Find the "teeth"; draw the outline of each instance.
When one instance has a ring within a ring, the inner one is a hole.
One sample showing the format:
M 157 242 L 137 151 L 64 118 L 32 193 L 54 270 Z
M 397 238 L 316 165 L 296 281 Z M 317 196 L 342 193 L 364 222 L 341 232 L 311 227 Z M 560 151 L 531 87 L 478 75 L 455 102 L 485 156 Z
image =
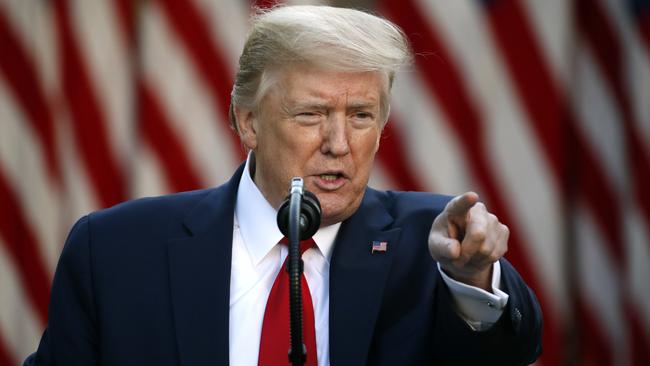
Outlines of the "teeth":
M 332 181 L 336 180 L 338 176 L 335 174 L 322 174 L 321 173 L 320 178 L 327 181 Z

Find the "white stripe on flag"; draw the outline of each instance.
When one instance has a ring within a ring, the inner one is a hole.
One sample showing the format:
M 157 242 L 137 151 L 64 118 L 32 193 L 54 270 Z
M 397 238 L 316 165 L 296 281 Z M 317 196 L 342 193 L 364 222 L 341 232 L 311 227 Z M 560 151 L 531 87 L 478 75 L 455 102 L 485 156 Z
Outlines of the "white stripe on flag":
M 238 162 L 234 153 L 239 146 L 234 147 L 228 134 L 232 133 L 223 120 L 225 106 L 216 105 L 211 93 L 196 70 L 195 64 L 182 45 L 178 43 L 179 37 L 173 34 L 160 8 L 152 4 L 143 15 L 144 39 L 146 43 L 144 51 L 144 77 L 160 99 L 160 104 L 172 123 L 171 127 L 190 155 L 190 162 L 202 180 L 204 185 L 215 185 L 228 179 Z
M 0 167 L 16 195 L 19 202 L 27 217 L 29 226 L 35 235 L 40 253 L 45 261 L 47 273 L 53 273 L 60 253 L 60 246 L 59 239 L 62 235 L 58 213 L 60 202 L 60 193 L 44 165 L 43 154 L 41 146 L 35 138 L 26 117 L 19 108 L 13 97 L 6 88 L 0 75 L 0 131 Z
M 422 78 L 417 70 L 409 70 L 398 74 L 393 87 L 391 111 L 391 115 L 395 116 L 396 127 L 402 132 L 407 149 L 406 154 L 412 162 L 412 166 L 422 168 L 415 172 L 427 189 L 432 189 L 449 194 L 460 194 L 473 187 L 471 175 L 464 162 L 466 158 L 460 142 L 448 128 L 443 115 L 439 109 L 435 99 L 422 82 Z
M 579 283 L 578 288 L 590 309 L 595 315 L 597 326 L 601 328 L 601 333 L 605 335 L 616 360 L 620 360 L 622 365 L 628 364 L 629 357 L 626 327 L 626 320 L 623 315 L 623 298 L 624 290 L 621 286 L 621 276 L 620 269 L 612 256 L 608 255 L 607 247 L 603 241 L 603 236 L 596 227 L 590 214 L 583 206 L 579 208 L 576 217 L 577 240 L 576 245 L 576 261 Z
M 2 236 L 0 236 L 0 288 L 1 292 L 0 301 L 0 334 L 2 334 L 9 352 L 11 352 L 16 365 L 20 365 L 26 356 L 36 350 L 43 331 L 43 326 L 38 320 L 36 314 L 24 291 L 25 284 L 20 279 L 16 272 L 16 268 L 13 263 L 9 254 L 5 249 L 7 244 L 3 240 Z
M 91 81 L 91 87 L 95 90 L 100 110 L 106 120 L 106 128 L 107 136 L 112 155 L 117 157 L 118 167 L 124 170 L 133 154 L 133 132 L 135 127 L 133 123 L 133 102 L 134 98 L 130 59 L 127 50 L 126 39 L 119 30 L 119 20 L 114 11 L 117 8 L 108 1 L 82 1 L 70 2 L 70 22 L 77 39 L 82 59 L 87 67 Z

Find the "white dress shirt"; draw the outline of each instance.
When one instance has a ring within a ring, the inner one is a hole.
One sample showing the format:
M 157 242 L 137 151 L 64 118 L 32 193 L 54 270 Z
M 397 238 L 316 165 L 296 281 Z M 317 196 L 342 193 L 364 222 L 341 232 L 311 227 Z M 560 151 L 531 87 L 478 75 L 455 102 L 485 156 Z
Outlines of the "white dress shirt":
M 276 245 L 283 237 L 276 224 L 276 211 L 267 201 L 252 180 L 249 171 L 249 158 L 239 185 L 234 216 L 231 281 L 230 285 L 229 344 L 230 365 L 245 366 L 257 366 L 263 318 L 269 293 L 282 264 L 288 253 L 287 246 Z M 310 248 L 303 254 L 304 272 L 310 291 L 314 308 L 318 362 L 319 366 L 329 366 L 329 267 L 335 238 L 340 227 L 339 223 L 318 230 L 313 238 L 318 248 Z M 486 329 L 498 319 L 507 303 L 508 295 L 498 289 L 500 278 L 500 267 L 498 262 L 494 264 L 492 285 L 493 293 L 463 284 L 450 278 L 441 270 L 442 277 L 449 287 L 459 312 L 471 327 L 476 330 Z

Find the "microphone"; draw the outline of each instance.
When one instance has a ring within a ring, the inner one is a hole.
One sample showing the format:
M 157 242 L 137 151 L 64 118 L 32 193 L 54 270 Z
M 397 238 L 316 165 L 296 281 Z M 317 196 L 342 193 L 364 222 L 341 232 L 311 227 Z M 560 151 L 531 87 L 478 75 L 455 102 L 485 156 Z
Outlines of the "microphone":
M 321 214 L 321 206 L 316 196 L 303 188 L 303 179 L 299 177 L 294 177 L 291 182 L 290 193 L 278 210 L 277 223 L 280 230 L 289 240 L 289 251 L 286 269 L 289 277 L 290 309 L 290 348 L 288 352 L 288 361 L 294 366 L 302 366 L 306 361 L 307 350 L 303 340 L 303 331 L 302 327 L 303 313 L 301 283 L 300 279 L 303 271 L 303 264 L 300 255 L 300 241 L 305 240 L 313 236 L 320 226 Z
M 316 232 L 320 226 L 321 216 L 321 207 L 318 198 L 312 193 L 302 188 L 302 178 L 293 178 L 290 194 L 285 199 L 278 210 L 277 219 L 277 225 L 284 236 L 289 237 L 289 222 L 291 198 L 294 193 L 303 195 L 300 204 L 299 227 L 299 236 L 301 241 L 312 237 Z

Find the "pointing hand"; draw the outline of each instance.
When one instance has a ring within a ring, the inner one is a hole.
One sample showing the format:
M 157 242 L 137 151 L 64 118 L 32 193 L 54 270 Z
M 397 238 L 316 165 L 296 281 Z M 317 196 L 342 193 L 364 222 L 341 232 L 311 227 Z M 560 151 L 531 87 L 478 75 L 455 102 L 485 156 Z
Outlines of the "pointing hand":
M 451 277 L 458 281 L 490 291 L 493 264 L 506 253 L 509 234 L 508 227 L 500 223 L 495 215 L 487 211 L 486 206 L 479 200 L 479 196 L 473 192 L 468 192 L 454 198 L 448 203 L 443 211 L 433 222 L 428 241 L 429 249 L 433 258 L 440 263 L 442 269 Z

